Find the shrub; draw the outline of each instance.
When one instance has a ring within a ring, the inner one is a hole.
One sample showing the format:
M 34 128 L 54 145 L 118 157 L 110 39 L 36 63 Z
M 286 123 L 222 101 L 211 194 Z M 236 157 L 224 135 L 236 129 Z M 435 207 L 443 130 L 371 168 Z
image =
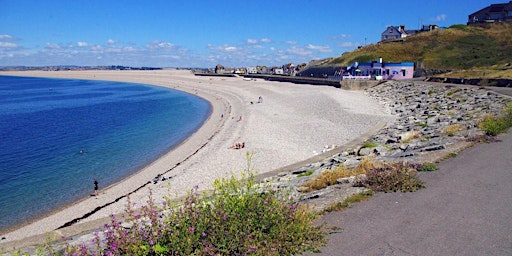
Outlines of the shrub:
M 424 164 L 419 164 L 416 168 L 417 171 L 421 172 L 425 172 L 436 171 L 438 168 L 436 164 L 432 163 L 422 163 Z
M 479 125 L 480 129 L 487 135 L 493 136 L 497 136 L 499 134 L 507 131 L 509 127 L 508 123 L 505 119 L 497 117 L 491 116 L 485 116 L 483 120 Z
M 399 191 L 404 192 L 413 192 L 424 187 L 423 182 L 416 177 L 417 171 L 413 166 L 401 163 L 394 163 L 392 164 L 387 164 L 383 167 L 370 169 L 366 174 L 366 180 L 362 181 L 362 185 L 368 187 L 374 191 L 379 192 L 395 192 Z
M 450 124 L 452 125 L 448 125 L 444 130 L 444 134 L 445 134 L 451 137 L 455 135 L 458 132 L 463 130 L 463 127 L 461 125 L 457 124 Z
M 328 187 L 328 186 L 336 184 L 338 179 L 352 176 L 356 176 L 361 174 L 365 174 L 368 170 L 374 167 L 377 164 L 369 158 L 364 158 L 356 168 L 352 169 L 348 169 L 345 165 L 341 165 L 332 170 L 327 170 L 321 173 L 320 175 L 305 182 L 302 186 L 309 188 L 304 191 L 306 192 L 310 192 L 314 190 L 319 190 Z
M 500 116 L 485 116 L 483 120 L 479 125 L 480 129 L 487 135 L 493 136 L 497 136 L 498 134 L 506 132 L 512 125 L 512 102 L 508 102 L 505 106 Z
M 266 191 L 257 186 L 253 173 L 247 170 L 243 172 L 241 180 L 234 176 L 230 178 L 217 180 L 214 184 L 212 193 L 199 195 L 196 187 L 188 195 L 181 204 L 177 205 L 168 198 L 162 208 L 157 207 L 151 195 L 147 205 L 139 211 L 135 211 L 130 203 L 127 207 L 125 225 L 113 215 L 110 223 L 105 225 L 104 231 L 95 234 L 92 244 L 70 245 L 60 253 L 55 253 L 52 248 L 43 248 L 41 255 L 244 255 L 248 254 L 259 255 L 294 255 L 309 250 L 314 250 L 325 243 L 325 232 L 322 226 L 315 225 L 316 216 L 306 207 L 295 202 L 285 193 L 277 191 Z

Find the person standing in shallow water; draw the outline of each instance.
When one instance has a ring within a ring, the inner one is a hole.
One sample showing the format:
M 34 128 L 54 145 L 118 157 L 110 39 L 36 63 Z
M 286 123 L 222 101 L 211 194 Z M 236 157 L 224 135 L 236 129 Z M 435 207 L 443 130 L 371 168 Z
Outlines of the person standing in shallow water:
M 98 194 L 98 182 L 95 178 L 94 180 L 94 195 L 97 196 Z

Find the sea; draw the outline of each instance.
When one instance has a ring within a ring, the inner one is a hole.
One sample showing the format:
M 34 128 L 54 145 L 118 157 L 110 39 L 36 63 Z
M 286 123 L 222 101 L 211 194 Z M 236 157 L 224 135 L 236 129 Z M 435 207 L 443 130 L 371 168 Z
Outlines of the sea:
M 206 100 L 180 91 L 154 86 L 139 84 L 103 81 L 0 76 L 0 231 L 5 231 L 45 216 L 56 210 L 88 197 L 94 192 L 94 179 L 98 181 L 100 189 L 120 181 L 138 171 L 178 145 L 197 130 L 211 114 L 211 106 Z

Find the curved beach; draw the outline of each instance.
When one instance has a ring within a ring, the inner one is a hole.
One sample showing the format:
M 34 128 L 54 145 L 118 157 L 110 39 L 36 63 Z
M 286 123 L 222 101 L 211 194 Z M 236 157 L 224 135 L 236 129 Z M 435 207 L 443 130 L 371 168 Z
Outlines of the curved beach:
M 377 123 L 386 122 L 393 119 L 378 102 L 369 98 L 362 91 L 347 91 L 327 86 L 301 85 L 260 80 L 247 81 L 237 77 L 208 77 L 196 76 L 185 70 L 160 70 L 158 71 L 57 71 L 0 72 L 0 75 L 6 75 L 119 81 L 161 86 L 194 94 L 209 101 L 212 106 L 212 114 L 202 127 L 182 144 L 130 177 L 110 187 L 101 189 L 99 196 L 86 199 L 46 217 L 7 234 L 1 234 L 0 247 L 12 243 L 18 247 L 22 245 L 16 241 L 53 231 L 73 220 L 79 220 L 75 233 L 97 227 L 112 213 L 123 213 L 127 201 L 125 196 L 129 194 L 131 202 L 140 205 L 146 203 L 150 188 L 157 202 L 165 196 L 177 197 L 182 196 L 194 186 L 198 186 L 200 190 L 208 189 L 215 179 L 236 174 L 247 167 L 246 152 L 253 153 L 252 166 L 260 173 L 265 173 L 309 158 L 333 146 L 344 144 L 374 127 Z M 170 179 L 153 184 L 153 178 L 161 174 Z M 231 149 L 232 144 L 245 142 L 244 149 Z M 263 102 L 258 103 L 260 96 Z

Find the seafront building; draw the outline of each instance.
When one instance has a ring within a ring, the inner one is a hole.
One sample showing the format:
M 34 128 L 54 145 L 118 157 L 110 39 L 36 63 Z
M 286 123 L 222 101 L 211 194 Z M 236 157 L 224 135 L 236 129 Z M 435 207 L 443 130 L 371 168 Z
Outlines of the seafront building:
M 467 25 L 485 23 L 504 22 L 512 22 L 512 1 L 507 2 L 509 3 L 493 4 L 488 6 L 469 15 L 468 16 L 468 20 Z
M 345 72 L 343 72 L 342 79 L 345 80 L 368 80 L 372 79 L 379 80 L 395 80 L 412 79 L 414 72 L 414 62 L 383 62 L 381 57 L 377 61 L 360 63 L 355 61 L 352 65 L 348 66 Z

